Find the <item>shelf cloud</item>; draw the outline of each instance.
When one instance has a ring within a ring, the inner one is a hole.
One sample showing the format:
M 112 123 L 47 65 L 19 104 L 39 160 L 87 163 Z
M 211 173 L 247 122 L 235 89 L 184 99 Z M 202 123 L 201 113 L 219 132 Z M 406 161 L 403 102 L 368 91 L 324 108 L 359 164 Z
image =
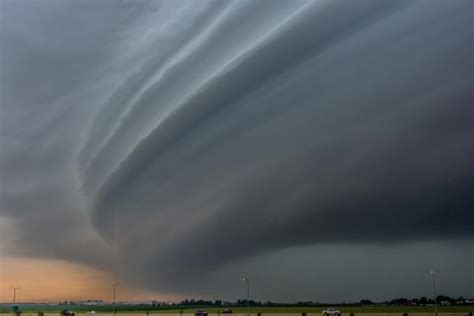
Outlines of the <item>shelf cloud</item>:
M 289 1 L 108 1 L 93 3 L 86 1 L 2 2 L 1 55 L 1 220 L 8 224 L 8 238 L 0 244 L 5 254 L 58 258 L 113 270 L 145 288 L 176 293 L 207 295 L 225 283 L 225 276 L 269 274 L 277 281 L 288 282 L 299 263 L 281 264 L 290 255 L 298 260 L 319 261 L 318 248 L 337 261 L 356 256 L 355 269 L 364 270 L 357 249 L 363 249 L 371 267 L 382 255 L 414 254 L 425 248 L 433 255 L 438 242 L 443 253 L 457 256 L 456 263 L 440 265 L 449 271 L 452 280 L 472 268 L 474 165 L 474 121 L 472 79 L 473 67 L 472 2 L 466 0 L 442 1 Z M 472 292 L 472 276 L 452 288 L 456 293 Z M 285 297 L 270 281 L 263 297 Z M 330 273 L 348 268 L 324 261 L 319 268 Z M 301 280 L 303 297 L 309 297 L 314 279 Z M 315 294 L 328 300 L 337 299 L 337 288 Z M 400 258 L 399 271 L 408 271 L 418 265 L 405 265 Z M 237 295 L 234 289 L 223 290 L 226 295 Z M 370 295 L 370 283 L 362 293 Z M 327 250 L 332 245 L 339 253 Z M 343 276 L 336 284 L 344 284 Z

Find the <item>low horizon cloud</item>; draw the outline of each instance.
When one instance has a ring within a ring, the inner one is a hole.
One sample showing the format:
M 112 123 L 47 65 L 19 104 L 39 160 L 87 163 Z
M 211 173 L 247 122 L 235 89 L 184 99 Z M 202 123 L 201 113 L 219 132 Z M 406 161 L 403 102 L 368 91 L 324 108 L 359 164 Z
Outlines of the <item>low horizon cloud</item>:
M 255 299 L 331 301 L 430 294 L 429 269 L 439 270 L 442 290 L 451 295 L 473 294 L 474 190 L 474 126 L 472 2 L 467 0 L 429 1 L 320 0 L 232 1 L 201 0 L 191 1 L 21 1 L 1 0 L 0 218 L 2 255 L 61 259 L 84 264 L 117 274 L 142 288 L 179 295 L 214 296 L 231 299 L 242 296 L 241 276 L 253 279 Z

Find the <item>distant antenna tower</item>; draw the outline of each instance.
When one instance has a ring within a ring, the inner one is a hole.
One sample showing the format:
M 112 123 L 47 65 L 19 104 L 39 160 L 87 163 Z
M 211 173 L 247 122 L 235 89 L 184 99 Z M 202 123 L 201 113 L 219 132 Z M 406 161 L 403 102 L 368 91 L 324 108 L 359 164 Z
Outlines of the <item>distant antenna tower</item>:
M 13 303 L 17 302 L 16 301 L 16 294 L 17 290 L 19 290 L 22 288 L 17 286 L 15 287 L 10 287 L 10 288 L 13 292 Z
M 113 293 L 113 313 L 116 314 L 116 290 L 117 286 L 121 285 L 118 283 L 112 283 Z

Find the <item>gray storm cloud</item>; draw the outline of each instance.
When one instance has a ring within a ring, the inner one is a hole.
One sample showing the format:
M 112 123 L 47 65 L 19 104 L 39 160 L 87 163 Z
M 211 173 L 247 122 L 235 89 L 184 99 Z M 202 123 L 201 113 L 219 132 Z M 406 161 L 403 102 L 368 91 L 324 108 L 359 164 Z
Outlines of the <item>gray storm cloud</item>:
M 473 65 L 472 2 L 466 0 L 442 1 L 135 1 L 109 1 L 97 2 L 27 2 L 1 1 L 2 25 L 1 194 L 2 217 L 16 223 L 18 238 L 2 246 L 7 252 L 56 257 L 110 268 L 109 257 L 117 257 L 119 273 L 145 287 L 177 293 L 208 294 L 224 284 L 225 275 L 235 278 L 244 273 L 290 283 L 295 270 L 311 271 L 311 264 L 283 263 L 288 256 L 314 263 L 322 271 L 340 272 L 348 268 L 320 259 L 321 252 L 338 261 L 354 257 L 354 268 L 362 273 L 364 266 L 379 265 L 374 275 L 386 274 L 379 261 L 381 254 L 401 259 L 425 248 L 431 261 L 436 251 L 432 243 L 442 243 L 438 250 L 457 259 L 450 264 L 439 262 L 451 274 L 454 292 L 472 291 L 472 275 L 461 280 L 456 273 L 472 272 L 474 157 Z M 312 297 L 314 278 L 298 278 L 302 297 Z M 286 297 L 269 280 L 263 296 Z M 329 300 L 337 298 L 337 287 L 318 295 Z M 54 232 L 68 226 L 69 235 L 58 239 Z M 399 264 L 399 273 L 424 266 Z M 357 250 L 362 248 L 370 261 L 365 263 Z M 342 250 L 337 254 L 327 249 L 329 245 Z M 238 295 L 230 289 L 222 291 L 227 295 Z

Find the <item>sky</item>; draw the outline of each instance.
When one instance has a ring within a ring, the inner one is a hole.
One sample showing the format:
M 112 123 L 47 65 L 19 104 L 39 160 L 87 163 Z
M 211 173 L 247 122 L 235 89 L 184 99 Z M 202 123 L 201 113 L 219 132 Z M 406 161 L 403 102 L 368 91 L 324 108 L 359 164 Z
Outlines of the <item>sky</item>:
M 337 302 L 431 295 L 430 269 L 436 270 L 439 293 L 452 296 L 474 296 L 474 183 L 473 2 L 468 0 L 361 1 L 333 0 L 177 0 L 25 1 L 0 0 L 0 267 L 1 285 L 0 302 L 10 299 L 9 286 L 21 286 L 19 299 L 27 301 L 97 298 L 110 300 L 110 283 L 119 280 L 122 300 L 198 298 L 232 300 L 245 296 L 243 277 L 251 279 L 251 297 L 256 300 Z

